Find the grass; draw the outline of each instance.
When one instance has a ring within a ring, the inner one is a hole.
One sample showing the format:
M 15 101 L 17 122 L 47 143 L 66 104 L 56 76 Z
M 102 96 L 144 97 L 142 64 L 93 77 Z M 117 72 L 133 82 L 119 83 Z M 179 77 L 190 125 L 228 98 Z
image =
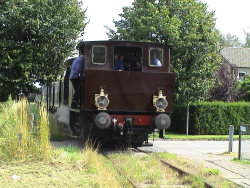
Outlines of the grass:
M 210 140 L 223 141 L 227 141 L 229 139 L 229 135 L 189 135 L 177 133 L 171 132 L 167 131 L 169 132 L 166 132 L 164 137 L 167 139 L 176 140 Z M 242 135 L 242 139 L 250 139 L 250 135 Z M 238 140 L 239 135 L 234 135 L 234 140 Z M 159 138 L 159 134 L 157 133 L 156 132 L 154 138 Z M 152 135 L 151 133 L 149 138 L 153 139 L 153 134 Z
M 248 160 L 243 160 L 245 159 L 238 160 L 238 158 L 234 158 L 233 160 L 232 158 L 232 161 L 237 163 L 246 165 L 250 165 L 250 161 Z
M 59 141 L 64 140 L 70 138 L 71 138 L 71 131 L 70 133 L 68 125 L 61 123 L 49 113 L 46 115 L 49 117 L 47 117 L 49 121 L 49 128 L 50 136 L 50 140 L 55 141 Z M 38 120 L 40 119 L 39 111 L 35 103 L 30 103 L 30 106 L 31 110 L 35 115 L 35 119 Z
M 104 157 L 98 154 L 97 150 L 87 147 L 83 150 L 75 147 L 65 147 L 61 148 L 53 148 L 51 154 L 51 158 L 46 161 L 40 161 L 18 162 L 12 161 L 7 163 L 5 162 L 0 162 L 0 187 L 69 187 L 108 187 L 112 188 L 123 187 L 128 187 L 127 182 L 126 182 L 116 174 L 115 170 L 109 164 Z M 11 177 L 16 174 L 19 178 L 17 179 L 12 179 Z
M 87 144 L 83 151 L 75 147 L 55 148 L 51 148 L 50 143 L 49 115 L 43 106 L 36 108 L 34 104 L 29 104 L 26 99 L 22 99 L 19 101 L 14 101 L 10 100 L 5 103 L 1 104 L 0 115 L 0 187 L 30 187 L 87 187 L 127 187 L 127 182 L 118 176 L 115 171 L 105 158 L 98 154 L 97 149 L 92 149 L 91 145 Z M 35 115 L 35 126 L 32 127 L 30 119 L 32 111 Z M 18 179 L 12 179 L 15 175 Z
M 130 187 L 125 178 L 120 176 L 114 168 L 111 162 L 97 152 L 99 151 L 93 148 L 90 144 L 86 144 L 84 150 L 74 147 L 51 148 L 49 140 L 51 133 L 51 126 L 56 124 L 49 120 L 49 116 L 44 107 L 36 108 L 34 104 L 30 104 L 24 99 L 17 101 L 10 100 L 0 105 L 0 187 L 108 187 L 112 188 L 121 187 Z M 115 154 L 110 155 L 112 159 L 118 165 L 134 180 L 141 186 L 158 187 L 180 184 L 191 183 L 193 187 L 201 185 L 200 178 L 187 177 L 183 180 L 178 178 L 177 173 L 164 166 L 152 156 L 144 155 L 135 155 L 129 152 L 125 153 Z M 159 153 L 160 157 L 173 161 L 180 165 L 193 170 L 194 166 L 172 154 L 164 153 Z M 208 172 L 203 171 L 198 167 L 196 171 L 207 177 L 213 177 L 217 174 L 210 169 Z M 30 119 L 31 112 L 35 113 L 35 125 L 33 130 Z M 230 182 L 221 180 L 220 183 L 226 187 L 235 187 Z M 15 174 L 18 179 L 13 179 Z
M 18 101 L 13 101 L 10 99 L 6 102 L 1 104 L 0 121 L 0 160 L 12 160 L 16 159 L 21 160 L 45 159 L 50 151 L 49 135 L 48 128 L 47 112 L 41 107 L 39 112 L 39 118 L 35 122 L 35 126 L 33 129 L 31 122 L 31 116 L 32 110 L 29 104 L 25 98 L 23 98 Z
M 159 161 L 154 159 L 152 156 L 144 155 L 134 155 L 133 153 L 129 152 L 122 153 L 110 154 L 109 156 L 114 163 L 130 178 L 138 185 L 141 187 L 145 186 L 154 187 L 166 187 L 170 185 L 177 184 L 181 183 L 177 176 L 177 174 L 171 169 L 163 166 Z
M 204 173 L 208 175 L 219 175 L 220 171 L 218 169 L 204 168 Z
M 204 187 L 204 182 L 202 178 L 203 177 L 197 176 L 199 177 L 192 176 L 188 175 L 190 176 L 185 176 L 184 179 L 184 183 L 189 184 L 191 184 L 192 187 L 199 188 L 204 188 L 205 186 Z
M 188 176 L 184 178 L 184 182 L 191 184 L 192 184 L 192 187 L 203 187 L 203 180 L 209 181 L 210 182 L 216 187 L 225 187 L 232 188 L 237 187 L 234 183 L 225 179 L 220 176 L 219 177 L 220 171 L 216 169 L 204 168 L 202 164 L 198 164 L 191 161 L 187 159 L 184 159 L 175 155 L 176 154 L 171 154 L 167 152 L 162 152 L 160 153 L 155 154 L 162 159 L 167 161 L 187 171 L 187 172 L 191 172 L 196 177 L 190 176 Z

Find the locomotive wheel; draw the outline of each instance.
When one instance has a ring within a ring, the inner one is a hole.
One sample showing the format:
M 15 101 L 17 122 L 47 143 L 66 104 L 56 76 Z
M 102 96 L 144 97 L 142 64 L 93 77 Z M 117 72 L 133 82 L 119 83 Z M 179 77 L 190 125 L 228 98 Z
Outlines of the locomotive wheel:
M 146 136 L 139 135 L 141 136 L 137 135 L 134 135 L 134 137 L 132 137 L 132 145 L 131 143 L 132 147 L 136 148 L 139 147 L 141 147 L 142 146 L 144 142 L 144 137 Z

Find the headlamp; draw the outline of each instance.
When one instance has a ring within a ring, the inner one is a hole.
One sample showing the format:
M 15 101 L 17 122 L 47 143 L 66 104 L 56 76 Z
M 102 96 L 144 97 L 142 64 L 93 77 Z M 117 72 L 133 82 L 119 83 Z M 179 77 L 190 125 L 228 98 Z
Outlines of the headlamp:
M 166 107 L 168 106 L 168 103 L 166 99 L 166 96 L 163 96 L 162 91 L 163 90 L 159 90 L 158 93 L 158 95 L 154 95 L 153 98 L 153 105 L 156 109 L 157 112 L 164 112 Z
M 108 94 L 104 94 L 104 89 L 101 89 L 100 92 L 100 94 L 95 94 L 95 104 L 99 111 L 100 110 L 106 110 L 106 109 L 109 104 Z

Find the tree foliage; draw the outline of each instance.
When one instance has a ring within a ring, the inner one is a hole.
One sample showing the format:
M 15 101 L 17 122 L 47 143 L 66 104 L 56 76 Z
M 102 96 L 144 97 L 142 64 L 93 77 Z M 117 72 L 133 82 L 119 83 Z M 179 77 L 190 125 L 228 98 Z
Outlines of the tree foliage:
M 208 12 L 206 4 L 204 4 L 195 0 L 152 0 L 135 0 L 131 7 L 124 7 L 123 11 L 120 15 L 121 19 L 114 22 L 117 31 L 109 29 L 108 36 L 113 39 L 117 39 L 143 41 L 148 41 L 160 43 L 167 45 L 173 45 L 173 49 L 171 53 L 171 66 L 173 72 L 177 75 L 176 84 L 176 100 L 180 103 L 187 100 L 196 101 L 202 99 L 212 83 L 212 79 L 213 73 L 216 69 L 219 62 L 219 55 L 220 37 L 215 28 L 214 12 Z
M 249 76 L 247 77 L 246 77 L 244 81 L 240 82 L 239 86 L 239 90 L 245 94 L 244 97 L 241 98 L 246 101 L 250 101 L 250 76 Z
M 245 40 L 244 47 L 246 48 L 250 48 L 250 33 L 249 32 L 245 32 Z
M 238 91 L 238 85 L 237 74 L 238 72 L 236 67 L 227 63 L 224 63 L 215 75 L 215 83 L 213 87 L 211 89 L 208 94 L 208 97 L 209 101 L 222 101 L 226 102 L 233 101 L 237 101 L 242 95 L 242 93 Z
M 80 3 L 76 0 L 9 0 L 9 1 L 0 1 L 0 63 L 0 100 L 5 100 L 9 94 L 16 95 L 22 91 L 23 93 L 27 92 L 31 89 L 34 82 L 52 81 L 63 71 L 63 63 L 67 57 L 71 54 L 74 48 L 76 40 L 84 31 L 86 25 L 85 16 L 85 10 L 80 9 Z
M 226 35 L 221 35 L 221 45 L 224 47 L 242 47 L 242 44 L 239 38 L 240 37 L 235 36 L 237 35 L 229 34 L 229 33 Z

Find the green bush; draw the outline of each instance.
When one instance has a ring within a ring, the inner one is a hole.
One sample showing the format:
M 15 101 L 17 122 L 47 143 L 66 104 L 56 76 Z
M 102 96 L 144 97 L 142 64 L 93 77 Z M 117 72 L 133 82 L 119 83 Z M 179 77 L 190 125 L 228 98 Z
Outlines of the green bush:
M 223 135 L 228 134 L 229 129 L 229 125 L 234 125 L 235 134 L 238 134 L 239 126 L 240 122 L 250 124 L 250 118 L 249 114 L 250 110 L 250 103 L 244 102 L 233 103 L 217 102 L 205 102 L 194 105 L 190 105 L 189 129 L 189 134 L 196 134 L 203 135 L 207 134 L 212 135 Z M 171 116 L 172 123 L 171 124 L 171 130 L 175 132 L 185 133 L 186 129 L 186 106 L 182 105 L 176 105 Z
M 239 82 L 239 90 L 245 94 L 242 98 L 242 100 L 246 101 L 250 101 L 250 76 L 248 76 L 243 82 Z

